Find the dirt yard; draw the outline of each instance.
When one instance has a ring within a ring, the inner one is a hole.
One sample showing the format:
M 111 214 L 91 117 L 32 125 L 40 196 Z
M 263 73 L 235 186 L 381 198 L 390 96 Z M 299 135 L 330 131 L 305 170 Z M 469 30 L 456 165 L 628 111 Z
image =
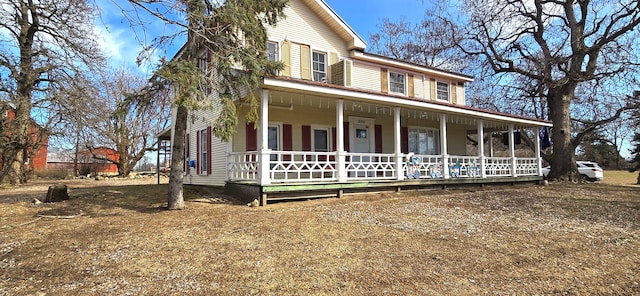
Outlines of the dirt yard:
M 136 179 L 121 181 L 69 181 L 71 200 L 53 204 L 32 205 L 33 197 L 44 199 L 48 182 L 25 187 L 0 189 L 0 295 L 366 295 L 640 295 L 640 187 L 627 184 L 552 184 L 548 186 L 503 186 L 480 188 L 373 194 L 271 204 L 266 207 L 252 208 L 221 195 L 218 190 L 199 187 L 186 187 L 187 210 L 165 211 L 166 185 L 155 185 L 155 179 Z

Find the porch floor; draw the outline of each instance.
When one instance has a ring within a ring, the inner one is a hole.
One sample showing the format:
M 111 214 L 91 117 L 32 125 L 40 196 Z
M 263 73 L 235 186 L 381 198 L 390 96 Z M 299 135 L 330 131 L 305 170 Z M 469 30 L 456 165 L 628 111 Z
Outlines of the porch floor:
M 339 198 L 344 195 L 361 193 L 387 191 L 394 191 L 399 192 L 403 190 L 438 189 L 456 188 L 474 186 L 484 187 L 486 185 L 504 184 L 529 183 L 536 183 L 543 180 L 543 176 L 520 176 L 516 177 L 463 178 L 435 179 L 415 179 L 399 181 L 395 180 L 351 181 L 353 182 L 338 183 L 334 182 L 326 183 L 321 182 L 300 184 L 299 183 L 285 184 L 260 185 L 249 182 L 227 182 L 226 188 L 227 194 L 231 195 L 244 200 L 249 201 L 256 199 L 260 200 L 260 205 L 265 206 L 269 201 L 273 201 L 330 197 L 335 197 Z

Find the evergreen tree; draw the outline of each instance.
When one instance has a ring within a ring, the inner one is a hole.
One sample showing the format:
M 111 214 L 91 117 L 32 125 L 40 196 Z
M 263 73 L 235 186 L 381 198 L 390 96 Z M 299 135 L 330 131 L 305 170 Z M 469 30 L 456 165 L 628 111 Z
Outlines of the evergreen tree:
M 183 192 L 184 143 L 187 123 L 190 112 L 212 108 L 214 102 L 207 99 L 214 91 L 220 99 L 222 110 L 212 124 L 214 135 L 225 141 L 229 140 L 238 122 L 236 104 L 239 100 L 244 100 L 252 107 L 247 117 L 247 121 L 254 122 L 258 119 L 258 103 L 251 90 L 260 86 L 262 75 L 283 68 L 280 63 L 269 61 L 266 55 L 267 35 L 266 26 L 274 26 L 283 16 L 288 0 L 242 0 L 210 1 L 206 0 L 158 1 L 147 2 L 131 0 L 134 4 L 144 8 L 167 23 L 180 25 L 187 29 L 187 41 L 177 56 L 172 60 L 162 65 L 156 76 L 157 82 L 162 85 L 170 85 L 175 95 L 173 105 L 175 109 L 172 158 L 168 197 L 168 209 L 184 209 Z M 179 14 L 187 16 L 183 22 L 167 18 L 166 14 L 152 13 L 158 9 L 152 9 L 149 5 L 164 5 L 170 8 L 181 7 Z M 205 74 L 197 66 L 204 53 L 208 66 Z

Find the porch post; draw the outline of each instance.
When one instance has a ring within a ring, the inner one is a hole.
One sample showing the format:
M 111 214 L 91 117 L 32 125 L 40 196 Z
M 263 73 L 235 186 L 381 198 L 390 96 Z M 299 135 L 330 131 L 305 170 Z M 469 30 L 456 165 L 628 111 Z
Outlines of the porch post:
M 534 129 L 535 137 L 535 155 L 537 159 L 537 174 L 538 176 L 542 176 L 542 167 L 541 150 L 540 129 L 541 128 L 537 127 Z
M 346 182 L 346 157 L 344 138 L 344 100 L 341 99 L 336 101 L 336 169 L 337 177 L 339 182 Z
M 399 107 L 394 108 L 394 151 L 396 158 L 396 172 L 397 180 L 404 181 L 403 161 L 404 155 L 402 154 L 401 141 L 401 111 Z
M 269 91 L 264 89 L 263 89 L 261 93 L 260 116 L 258 129 L 260 153 L 259 164 L 259 183 L 262 185 L 267 185 L 271 184 L 270 175 L 270 153 L 271 151 L 268 146 L 268 105 Z
M 440 133 L 441 151 L 443 166 L 443 176 L 446 180 L 450 178 L 449 169 L 449 157 L 448 153 L 447 134 L 447 118 L 446 114 L 440 114 Z
M 511 175 L 512 177 L 516 177 L 516 165 L 514 135 L 514 126 L 513 124 L 509 124 L 508 129 L 509 150 L 509 154 L 511 158 Z
M 485 166 L 484 137 L 484 128 L 483 121 L 479 120 L 477 124 L 478 149 L 479 162 L 480 177 L 482 178 L 486 178 Z

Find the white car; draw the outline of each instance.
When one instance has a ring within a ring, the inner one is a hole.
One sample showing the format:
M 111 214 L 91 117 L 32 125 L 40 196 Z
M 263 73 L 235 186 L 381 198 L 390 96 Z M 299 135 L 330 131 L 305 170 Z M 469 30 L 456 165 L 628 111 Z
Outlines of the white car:
M 586 161 L 578 161 L 576 162 L 581 178 L 590 181 L 602 181 L 604 177 L 603 174 L 603 169 L 596 162 Z M 541 169 L 544 177 L 546 178 L 550 171 L 552 167 L 548 166 Z

